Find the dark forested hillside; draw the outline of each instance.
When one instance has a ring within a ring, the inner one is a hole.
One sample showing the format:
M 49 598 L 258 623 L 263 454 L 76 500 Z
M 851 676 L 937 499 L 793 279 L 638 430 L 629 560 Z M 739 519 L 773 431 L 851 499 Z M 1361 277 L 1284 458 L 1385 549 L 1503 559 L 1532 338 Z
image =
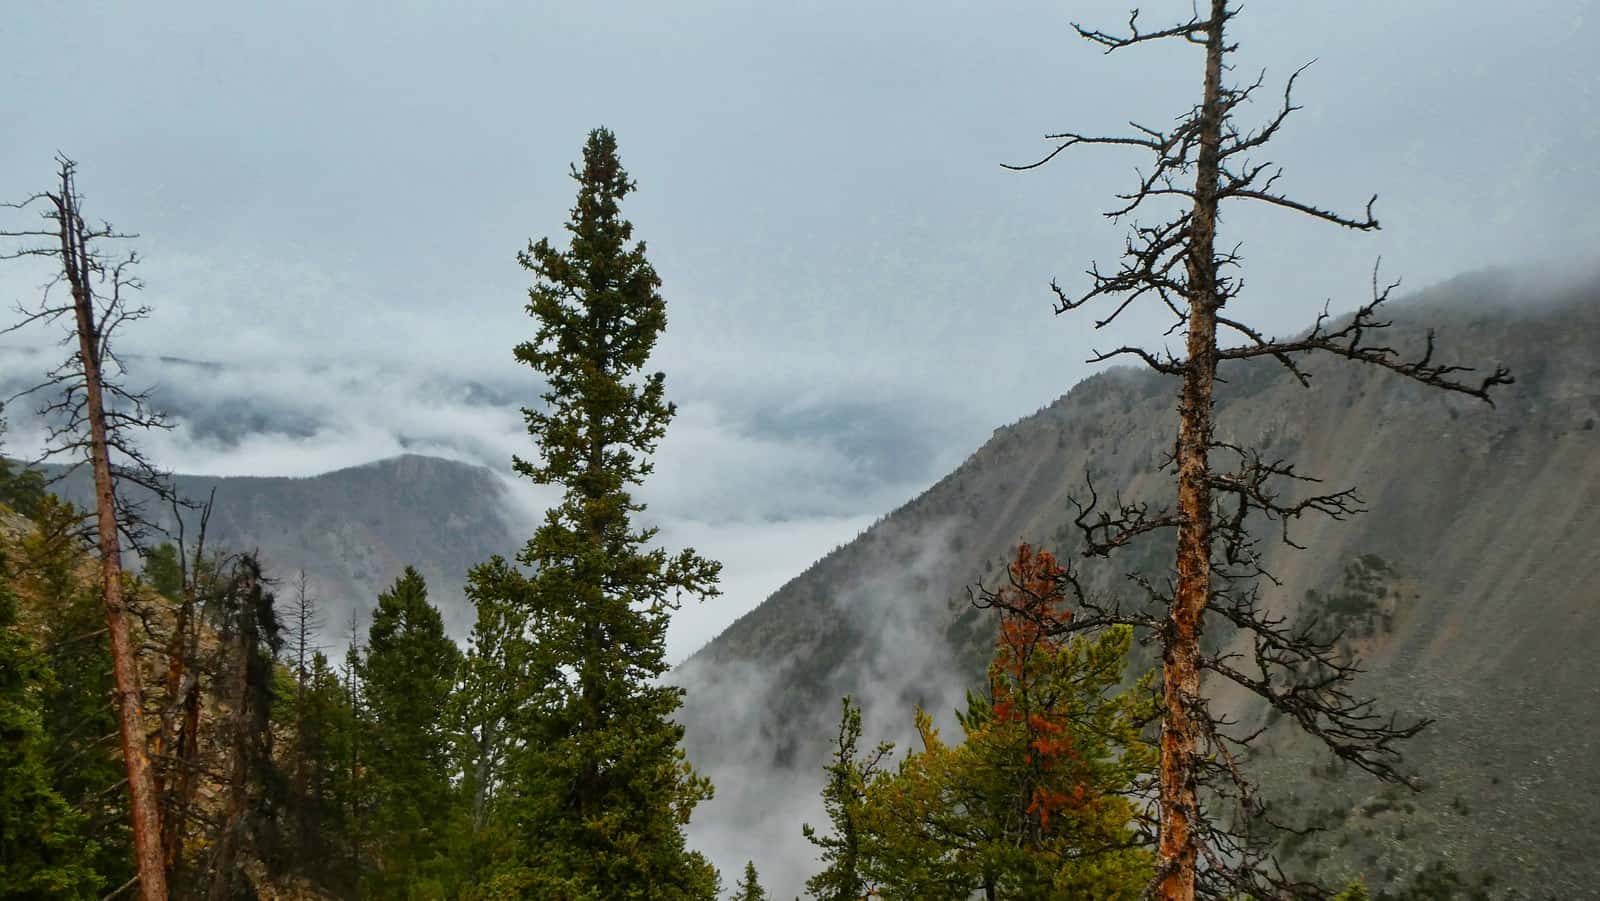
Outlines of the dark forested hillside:
M 1285 583 L 1267 600 L 1277 611 L 1323 617 L 1370 663 L 1365 688 L 1399 710 L 1437 720 L 1407 752 L 1428 788 L 1416 797 L 1347 773 L 1284 733 L 1257 764 L 1301 820 L 1339 831 L 1289 852 L 1294 864 L 1385 881 L 1442 857 L 1468 878 L 1486 873 L 1525 897 L 1577 897 L 1600 873 L 1600 864 L 1572 838 L 1599 827 L 1600 770 L 1592 764 L 1600 729 L 1588 713 L 1600 699 L 1588 670 L 1600 633 L 1600 544 L 1600 281 L 1568 283 L 1493 272 L 1454 281 L 1395 304 L 1396 329 L 1408 342 L 1422 339 L 1408 323 L 1428 319 L 1457 358 L 1504 362 L 1518 380 L 1493 406 L 1433 395 L 1382 372 L 1322 363 L 1306 390 L 1273 365 L 1224 372 L 1217 437 L 1275 450 L 1333 486 L 1355 485 L 1370 512 L 1346 523 L 1311 523 L 1294 534 L 1309 550 L 1272 546 L 1267 564 Z M 1087 380 L 1035 415 L 1000 430 L 957 470 L 786 585 L 681 666 L 690 756 L 719 786 L 693 830 L 727 868 L 748 857 L 773 861 L 775 844 L 797 859 L 785 869 L 769 863 L 782 895 L 794 875 L 808 871 L 810 853 L 793 825 L 797 815 L 815 817 L 816 794 L 841 694 L 864 700 L 867 734 L 904 738 L 913 701 L 947 713 L 980 675 L 994 625 L 966 600 L 965 586 L 996 576 L 1019 540 L 1069 553 L 1077 546 L 1068 494 L 1081 490 L 1086 471 L 1132 498 L 1161 499 L 1171 480 L 1155 471 L 1172 435 L 1172 385 L 1149 373 L 1113 370 Z M 1123 587 L 1122 573 L 1170 561 L 1124 559 L 1104 571 L 1101 588 Z M 1234 705 L 1246 722 L 1259 715 L 1237 698 Z

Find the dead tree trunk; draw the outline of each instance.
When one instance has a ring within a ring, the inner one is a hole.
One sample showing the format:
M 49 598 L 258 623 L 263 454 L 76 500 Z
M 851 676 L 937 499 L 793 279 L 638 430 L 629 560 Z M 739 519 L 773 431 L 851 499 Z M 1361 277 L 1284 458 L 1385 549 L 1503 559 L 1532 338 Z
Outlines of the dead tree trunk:
M 46 226 L 0 233 L 7 242 L 0 259 L 47 258 L 60 268 L 34 308 L 22 307 L 23 320 L 3 330 L 8 333 L 34 323 L 67 323 L 71 354 L 39 383 L 17 396 L 39 392 L 51 398 L 39 411 L 47 426 L 46 447 L 37 463 L 67 456 L 73 468 L 87 463 L 92 473 L 96 497 L 93 528 L 88 531 L 96 543 L 113 668 L 115 703 L 127 775 L 132 831 L 141 896 L 147 901 L 168 897 L 163 868 L 160 799 L 147 746 L 137 654 L 123 580 L 121 556 L 124 536 L 135 542 L 143 525 L 135 505 L 124 504 L 117 491 L 121 483 L 136 483 L 164 501 L 175 499 L 169 480 L 140 454 L 132 433 L 138 429 L 167 427 L 161 416 L 148 408 L 146 394 L 128 390 L 116 376 L 123 370 L 112 348 L 112 336 L 122 324 L 146 317 L 149 308 L 130 304 L 127 295 L 142 286 L 129 270 L 138 262 L 135 253 L 113 260 L 100 248 L 103 241 L 132 237 L 115 231 L 108 223 L 92 227 L 85 222 L 75 182 L 75 163 L 58 156 L 57 188 L 5 206 L 16 210 L 40 205 Z M 68 296 L 63 299 L 58 288 L 64 284 Z
M 162 829 L 158 795 L 147 749 L 138 662 L 125 605 L 121 554 L 114 481 L 111 467 L 102 373 L 103 350 L 91 283 L 93 261 L 87 246 L 89 234 L 77 206 L 71 163 L 63 163 L 60 170 L 60 193 L 49 195 L 56 209 L 63 271 L 70 288 L 76 324 L 78 354 L 84 382 L 84 411 L 89 431 L 88 450 L 95 488 L 96 526 L 102 588 L 110 643 L 121 745 L 126 764 L 133 838 L 141 896 L 146 901 L 165 901 L 167 894 L 161 843 Z
M 248 624 L 255 611 L 233 610 L 232 614 L 237 620 L 229 627 L 237 631 L 230 638 L 236 647 L 229 658 L 233 665 L 227 679 L 227 694 L 233 708 L 226 729 L 231 749 L 226 780 L 226 800 L 211 863 L 211 872 L 207 896 L 210 901 L 226 901 L 234 883 L 234 869 L 241 843 L 249 794 L 250 760 L 246 748 L 251 726 L 251 710 L 249 702 L 249 659 L 257 651 Z M 237 591 L 230 591 L 229 604 L 238 604 Z
M 1264 203 L 1357 231 L 1377 230 L 1370 200 L 1363 216 L 1344 216 L 1276 192 L 1280 169 L 1254 158 L 1293 113 L 1292 91 L 1298 71 L 1286 81 L 1281 107 L 1258 128 L 1243 131 L 1232 117 L 1262 84 L 1226 85 L 1227 25 L 1238 12 L 1227 0 L 1211 0 L 1176 25 L 1144 31 L 1136 9 L 1118 34 L 1074 26 L 1080 36 L 1111 52 L 1171 38 L 1205 50 L 1202 98 L 1168 130 L 1134 125 L 1130 135 L 1103 137 L 1068 132 L 1047 136 L 1058 145 L 1038 162 L 1009 168 L 1032 169 L 1081 144 L 1145 149 L 1155 163 L 1106 215 L 1116 219 L 1167 202 L 1175 207 L 1164 223 L 1134 224 L 1122 264 L 1114 273 L 1091 268 L 1089 290 L 1073 296 L 1052 282 L 1059 314 L 1108 298 L 1114 307 L 1095 327 L 1111 324 L 1135 301 L 1159 301 L 1187 340 L 1182 357 L 1133 345 L 1091 353 L 1091 364 L 1128 356 L 1180 382 L 1175 448 L 1161 469 L 1174 469 L 1177 502 L 1170 507 L 1105 500 L 1089 483 L 1086 502 L 1074 499 L 1084 557 L 1105 557 L 1136 542 L 1176 532 L 1172 579 L 1130 573 L 1141 594 L 1125 602 L 1117 592 L 1089 591 L 1076 567 L 1065 567 L 1059 581 L 1079 609 L 1049 624 L 1055 633 L 1130 626 L 1155 634 L 1162 651 L 1162 722 L 1159 771 L 1151 788 L 1153 815 L 1142 824 L 1159 860 L 1150 891 L 1166 901 L 1252 897 L 1321 897 L 1320 889 L 1285 876 L 1262 829 L 1276 825 L 1240 760 L 1259 732 L 1236 733 L 1230 720 L 1209 706 L 1203 676 L 1221 677 L 1261 699 L 1340 758 L 1386 781 L 1408 783 L 1395 743 L 1419 732 L 1426 720 L 1403 725 L 1374 711 L 1374 701 L 1353 693 L 1357 662 L 1309 630 L 1293 628 L 1261 603 L 1261 587 L 1278 588 L 1250 526 L 1276 522 L 1283 542 L 1295 548 L 1287 524 L 1317 513 L 1339 520 L 1363 511 L 1353 489 L 1316 494 L 1291 463 L 1214 437 L 1212 416 L 1219 366 L 1263 357 L 1281 363 L 1302 386 L 1311 381 L 1301 359 L 1321 353 L 1383 368 L 1430 387 L 1489 401 L 1491 390 L 1512 380 L 1502 367 L 1480 378 L 1463 379 L 1470 367 L 1435 362 L 1432 332 L 1406 349 L 1377 342 L 1390 323 L 1378 313 L 1395 285 L 1380 289 L 1375 277 L 1371 299 L 1338 324 L 1325 312 L 1302 337 L 1279 340 L 1223 312 L 1243 284 L 1224 272 L 1241 264 L 1237 249 L 1217 250 L 1220 207 L 1238 200 Z M 1208 618 L 1239 632 L 1247 652 L 1208 651 L 1202 643 Z M 1005 606 L 1005 598 L 979 585 L 982 606 Z M 1223 330 L 1241 342 L 1227 347 L 1218 338 Z M 1216 464 L 1212 456 L 1238 461 L 1230 469 Z M 1286 484 L 1300 499 L 1284 500 Z
M 1176 582 L 1162 664 L 1163 710 L 1159 799 L 1160 831 L 1157 852 L 1161 876 L 1160 898 L 1188 901 L 1194 897 L 1197 850 L 1191 824 L 1198 812 L 1194 759 L 1202 736 L 1194 708 L 1201 695 L 1200 643 L 1211 586 L 1212 503 L 1208 459 L 1212 428 L 1218 298 L 1214 260 L 1221 119 L 1220 100 L 1224 0 L 1213 0 L 1206 44 L 1203 104 L 1198 124 L 1199 146 L 1189 251 L 1184 263 L 1188 277 L 1188 366 L 1183 377 L 1176 465 L 1178 472 L 1177 502 L 1180 519 L 1175 562 Z
M 201 626 L 201 574 L 205 571 L 206 533 L 215 498 L 215 488 L 200 511 L 198 539 L 191 555 L 184 537 L 184 520 L 178 504 L 172 504 L 176 527 L 181 596 L 172 633 L 167 648 L 168 660 L 160 735 L 155 753 L 166 765 L 158 771 L 158 789 L 163 805 L 162 855 L 169 885 L 181 883 L 183 840 L 193 814 L 199 759 L 199 723 L 201 663 L 199 641 Z
M 303 853 L 311 853 L 316 850 L 309 844 L 313 839 L 312 816 L 314 804 L 309 802 L 311 781 L 310 760 L 311 751 L 306 734 L 307 721 L 306 696 L 310 675 L 309 662 L 320 649 L 313 641 L 322 624 L 315 597 L 310 593 L 308 574 L 302 569 L 298 572 L 294 585 L 295 593 L 293 606 L 288 610 L 291 617 L 290 654 L 295 661 L 294 737 L 292 769 L 293 791 L 296 800 L 295 831 Z

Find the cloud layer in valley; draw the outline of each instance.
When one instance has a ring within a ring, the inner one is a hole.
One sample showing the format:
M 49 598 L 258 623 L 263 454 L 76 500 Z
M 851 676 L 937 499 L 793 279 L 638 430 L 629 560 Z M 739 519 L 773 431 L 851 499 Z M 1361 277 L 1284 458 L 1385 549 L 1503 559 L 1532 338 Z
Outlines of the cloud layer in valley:
M 658 454 L 659 473 L 640 492 L 668 547 L 691 545 L 724 564 L 723 598 L 684 607 L 669 636 L 669 656 L 680 660 L 819 556 L 858 533 L 880 514 L 957 460 L 959 432 L 897 413 L 894 405 L 817 408 L 798 398 L 785 408 L 745 408 L 703 399 L 684 403 Z M 306 476 L 406 453 L 439 456 L 488 467 L 503 476 L 510 513 L 529 535 L 556 494 L 511 474 L 510 458 L 536 453 L 524 429 L 519 400 L 535 403 L 539 389 L 533 380 L 455 381 L 432 373 L 358 361 L 313 367 L 292 360 L 218 364 L 148 356 L 127 360 L 131 384 L 150 386 L 159 408 L 171 411 L 173 429 L 148 433 L 142 440 L 151 457 L 173 471 L 194 475 Z M 5 353 L 0 392 L 10 394 L 59 355 L 55 350 Z M 8 452 L 28 457 L 38 451 L 43 432 L 24 401 L 9 412 Z M 897 405 L 913 412 L 920 404 Z

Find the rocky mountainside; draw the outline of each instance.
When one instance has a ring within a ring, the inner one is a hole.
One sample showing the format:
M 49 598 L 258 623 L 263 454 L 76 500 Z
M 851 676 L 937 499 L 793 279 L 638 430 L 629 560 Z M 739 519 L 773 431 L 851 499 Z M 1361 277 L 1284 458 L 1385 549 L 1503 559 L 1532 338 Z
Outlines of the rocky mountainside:
M 432 600 L 440 608 L 453 635 L 464 636 L 470 628 L 473 614 L 462 593 L 467 569 L 494 554 L 513 555 L 525 539 L 507 520 L 503 486 L 489 469 L 439 458 L 407 455 L 305 478 L 176 476 L 177 488 L 187 498 L 203 501 L 215 490 L 215 505 L 207 537 L 208 546 L 233 550 L 259 549 L 268 573 L 280 580 L 279 595 L 285 598 L 297 569 L 306 569 L 313 593 L 322 601 L 325 637 L 344 636 L 352 609 L 364 616 L 407 564 L 416 566 L 427 580 Z M 58 490 L 71 500 L 86 504 L 92 498 L 85 470 L 78 472 Z
M 1451 360 L 1509 366 L 1518 380 L 1490 406 L 1432 393 L 1373 368 L 1313 359 L 1313 387 L 1305 390 L 1274 365 L 1234 366 L 1219 405 L 1219 437 L 1266 448 L 1333 486 L 1356 485 L 1370 512 L 1346 523 L 1307 522 L 1294 535 L 1308 550 L 1273 547 L 1267 563 L 1284 582 L 1270 602 L 1285 613 L 1342 618 L 1370 670 L 1364 686 L 1396 710 L 1436 720 L 1407 753 L 1428 789 L 1414 797 L 1343 772 L 1284 730 L 1256 766 L 1302 819 L 1331 830 L 1288 848 L 1296 865 L 1337 877 L 1363 873 L 1378 885 L 1439 858 L 1471 879 L 1488 873 L 1520 897 L 1585 897 L 1600 876 L 1599 809 L 1600 690 L 1591 674 L 1600 632 L 1600 401 L 1600 278 L 1574 283 L 1491 272 L 1457 280 L 1394 304 L 1396 341 L 1418 343 L 1427 323 Z M 997 575 L 1019 540 L 1071 553 L 1075 544 L 1068 496 L 1081 490 L 1085 474 L 1131 498 L 1170 498 L 1170 477 L 1156 471 L 1174 430 L 1174 385 L 1153 374 L 1118 369 L 1088 379 L 1036 414 L 1003 429 L 945 479 L 797 577 L 679 667 L 675 679 L 689 689 L 685 715 L 691 759 L 715 780 L 719 796 L 696 813 L 692 834 L 726 868 L 753 857 L 786 895 L 812 867 L 796 819 L 820 823 L 815 797 L 843 693 L 864 700 L 869 733 L 904 738 L 915 702 L 946 714 L 981 674 L 993 626 L 967 603 L 965 586 Z M 1101 584 L 1114 588 L 1128 569 L 1161 572 L 1171 548 L 1154 548 L 1107 568 Z M 1234 699 L 1242 717 L 1260 716 L 1241 699 Z

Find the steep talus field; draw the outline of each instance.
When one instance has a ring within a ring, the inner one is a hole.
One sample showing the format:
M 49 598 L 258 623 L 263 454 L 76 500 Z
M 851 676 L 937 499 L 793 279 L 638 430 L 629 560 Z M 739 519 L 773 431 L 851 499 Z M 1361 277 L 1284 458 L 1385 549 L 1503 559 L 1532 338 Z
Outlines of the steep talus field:
M 523 542 L 507 519 L 503 485 L 485 468 L 433 457 L 408 455 L 305 478 L 176 476 L 177 488 L 187 498 L 204 501 L 215 488 L 215 505 L 207 537 L 208 547 L 232 550 L 259 549 L 269 574 L 280 580 L 279 598 L 286 598 L 296 570 L 305 568 L 313 593 L 322 601 L 325 636 L 344 635 L 351 609 L 364 615 L 407 565 L 415 565 L 428 581 L 431 599 L 440 608 L 452 633 L 464 637 L 474 616 L 462 593 L 467 569 L 494 554 L 512 555 Z M 67 481 L 61 493 L 81 504 L 92 498 L 85 471 Z
M 1275 609 L 1337 618 L 1370 667 L 1365 687 L 1401 711 L 1436 721 L 1408 750 L 1428 789 L 1415 797 L 1346 773 L 1282 728 L 1256 766 L 1291 811 L 1331 831 L 1288 848 L 1295 865 L 1382 882 L 1441 857 L 1467 877 L 1487 872 L 1525 897 L 1583 897 L 1600 874 L 1593 836 L 1600 828 L 1600 689 L 1592 674 L 1600 633 L 1600 295 L 1600 281 L 1537 284 L 1525 275 L 1492 273 L 1460 279 L 1393 304 L 1397 341 L 1415 346 L 1424 320 L 1436 326 L 1441 353 L 1465 362 L 1509 365 L 1518 380 L 1491 407 L 1422 389 L 1373 368 L 1315 359 L 1310 390 L 1268 364 L 1226 370 L 1217 435 L 1266 448 L 1333 486 L 1357 485 L 1370 513 L 1346 522 L 1307 522 L 1293 532 L 1305 552 L 1273 545 L 1267 563 L 1286 584 L 1268 594 Z M 696 814 L 693 834 L 724 866 L 754 857 L 784 888 L 810 869 L 796 820 L 820 821 L 815 795 L 843 693 L 864 699 L 869 734 L 904 738 L 915 702 L 946 713 L 980 677 L 993 625 L 966 602 L 965 587 L 995 576 L 1020 539 L 1069 552 L 1076 546 L 1067 499 L 1092 471 L 1097 486 L 1155 502 L 1170 496 L 1170 477 L 1154 471 L 1172 439 L 1174 385 L 1148 373 L 1114 369 L 1087 380 L 1040 412 L 1001 430 L 957 470 L 786 585 L 678 668 L 675 679 L 690 690 L 684 717 L 692 759 L 716 781 L 719 796 Z M 1100 587 L 1115 588 L 1129 568 L 1159 573 L 1172 551 L 1150 547 L 1101 570 Z M 1248 722 L 1260 712 L 1223 693 Z

